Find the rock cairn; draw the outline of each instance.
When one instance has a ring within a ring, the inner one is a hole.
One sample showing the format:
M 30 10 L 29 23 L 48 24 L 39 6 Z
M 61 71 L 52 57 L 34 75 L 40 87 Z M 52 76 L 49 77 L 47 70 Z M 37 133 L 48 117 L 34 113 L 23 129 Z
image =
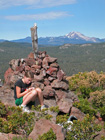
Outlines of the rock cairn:
M 5 79 L 5 84 L 10 86 L 13 90 L 14 86 L 14 84 L 18 79 L 23 77 L 25 71 L 32 71 L 34 74 L 34 79 L 32 83 L 32 86 L 41 88 L 45 101 L 46 104 L 48 104 L 48 106 L 54 106 L 58 105 L 60 110 L 61 111 L 65 113 L 69 113 L 70 110 L 74 101 L 77 100 L 77 96 L 73 93 L 69 91 L 69 85 L 67 79 L 66 81 L 66 76 L 64 72 L 60 67 L 57 62 L 57 58 L 49 57 L 51 56 L 47 55 L 45 51 L 44 52 L 40 52 L 39 51 L 38 56 L 35 60 L 34 58 L 34 54 L 32 53 L 31 52 L 28 56 L 28 58 L 22 59 L 14 59 L 9 62 L 10 67 L 8 69 L 5 73 L 4 77 Z M 49 99 L 51 101 L 48 103 Z

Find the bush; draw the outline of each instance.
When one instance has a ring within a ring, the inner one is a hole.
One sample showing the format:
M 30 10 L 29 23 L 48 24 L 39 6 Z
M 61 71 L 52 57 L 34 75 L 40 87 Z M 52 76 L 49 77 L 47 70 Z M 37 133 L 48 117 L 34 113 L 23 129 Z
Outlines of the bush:
M 94 108 L 99 108 L 105 106 L 105 90 L 101 91 L 98 91 L 91 93 L 92 100 L 92 104 Z
M 5 117 L 7 113 L 7 111 L 5 106 L 0 100 L 0 117 Z
M 105 106 L 101 108 L 100 109 L 100 113 L 103 120 L 105 121 Z
M 73 122 L 72 130 L 67 132 L 66 139 L 67 140 L 76 140 L 74 139 L 81 140 L 90 140 L 94 139 L 92 138 L 95 134 L 96 132 L 101 131 L 101 126 L 96 124 L 95 125 L 94 119 L 96 118 L 92 117 L 91 117 L 87 114 L 83 121 L 78 121 L 80 120 L 74 121 Z
M 29 135 L 32 130 L 33 130 L 34 125 L 33 121 L 34 123 L 34 115 L 35 117 L 34 113 L 26 114 L 28 113 L 23 113 L 21 108 L 17 107 L 8 107 L 6 114 L 6 117 L 2 118 L 4 117 L 0 118 L 0 132 L 7 133 L 12 133 L 17 134 L 22 133 L 26 135 L 26 136 Z M 1 112 L 3 112 L 5 107 L 5 104 L 4 106 L 2 102 L 3 109 L 2 107 Z
M 92 91 L 91 88 L 88 87 L 88 88 L 84 86 L 80 86 L 80 90 L 83 98 L 89 98 L 90 96 L 90 92 Z
M 53 132 L 52 127 L 48 132 L 43 134 L 43 135 L 38 137 L 37 140 L 56 140 L 57 138 L 56 139 L 56 134 Z
M 91 108 L 90 105 L 90 104 L 87 99 L 84 99 L 80 100 L 80 102 L 76 102 L 72 105 L 75 107 L 76 107 L 82 111 L 83 113 L 88 114 L 91 116 L 96 115 L 97 111 L 96 110 Z
M 58 123 L 62 124 L 68 120 L 69 116 L 70 115 L 66 114 L 64 115 L 58 115 L 56 118 L 56 123 Z

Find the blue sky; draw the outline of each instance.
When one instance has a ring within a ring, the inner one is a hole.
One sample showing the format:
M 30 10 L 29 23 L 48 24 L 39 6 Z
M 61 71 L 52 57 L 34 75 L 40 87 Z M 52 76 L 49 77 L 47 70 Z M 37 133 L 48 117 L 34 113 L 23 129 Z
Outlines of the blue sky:
M 76 31 L 81 33 L 87 36 L 92 37 L 105 38 L 105 0 L 0 0 L 0 39 L 5 39 L 10 40 L 24 38 L 28 36 L 31 36 L 30 28 L 35 24 L 33 23 L 37 23 L 38 29 L 38 37 L 42 37 L 51 36 L 55 37 L 56 36 L 62 36 L 68 34 L 69 32 Z

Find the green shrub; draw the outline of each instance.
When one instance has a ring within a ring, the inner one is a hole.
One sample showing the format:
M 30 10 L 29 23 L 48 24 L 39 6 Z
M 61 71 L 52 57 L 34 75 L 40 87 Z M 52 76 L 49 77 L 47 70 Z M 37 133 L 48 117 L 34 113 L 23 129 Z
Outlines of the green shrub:
M 5 105 L 0 101 L 0 117 L 2 117 L 6 116 L 7 112 Z
M 17 107 L 8 107 L 8 110 L 7 108 L 6 112 L 5 111 L 5 106 L 2 102 L 1 112 L 4 112 L 6 113 L 4 113 L 1 114 L 3 114 L 1 119 L 0 117 L 0 132 L 7 133 L 12 133 L 16 134 L 18 133 L 19 135 L 20 131 L 22 133 L 23 131 L 25 135 L 29 135 L 30 133 L 33 129 L 34 123 L 33 124 L 35 115 L 34 113 L 26 114 L 28 113 L 23 113 L 21 108 Z M 7 117 L 3 116 L 3 115 L 5 114 L 6 116 Z
M 62 124 L 68 120 L 69 116 L 69 114 L 64 114 L 66 115 L 58 115 L 56 118 L 56 123 L 58 123 Z
M 43 134 L 43 135 L 38 137 L 37 140 L 56 140 L 57 138 L 56 139 L 56 134 L 53 132 L 52 127 L 48 132 Z
M 87 99 L 83 99 L 78 102 L 76 102 L 72 105 L 75 107 L 76 107 L 82 111 L 83 113 L 88 114 L 91 116 L 96 115 L 97 111 L 96 110 L 91 108 L 90 105 L 90 104 Z
M 51 108 L 50 106 L 50 111 L 57 112 L 58 114 L 59 110 L 59 107 L 57 106 L 54 107 L 53 105 Z
M 92 104 L 94 108 L 99 108 L 105 106 L 105 90 L 101 91 L 98 91 L 91 93 L 92 100 Z
M 90 92 L 92 91 L 91 88 L 88 87 L 88 88 L 84 86 L 80 86 L 79 88 L 83 98 L 89 98 L 90 96 Z
M 101 131 L 101 129 L 102 129 L 100 125 L 95 124 L 94 118 L 95 119 L 94 117 L 91 117 L 87 114 L 83 121 L 78 121 L 80 120 L 74 121 L 73 122 L 72 130 L 67 132 L 66 139 L 67 140 L 76 140 L 74 139 L 81 140 L 93 140 L 93 136 L 94 136 L 96 132 Z
M 100 109 L 100 113 L 103 120 L 105 121 L 105 106 L 101 108 Z
M 32 140 L 31 138 L 29 139 L 29 138 L 18 136 L 20 137 L 15 136 L 11 139 L 14 140 Z
M 102 135 L 100 140 L 105 140 L 105 137 L 103 136 Z

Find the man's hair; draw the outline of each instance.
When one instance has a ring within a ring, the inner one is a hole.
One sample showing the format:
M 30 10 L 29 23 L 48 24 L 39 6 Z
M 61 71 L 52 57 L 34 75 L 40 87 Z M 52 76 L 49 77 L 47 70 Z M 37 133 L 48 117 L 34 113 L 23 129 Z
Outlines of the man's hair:
M 24 76 L 28 78 L 34 78 L 34 73 L 31 71 L 25 71 L 25 72 Z

